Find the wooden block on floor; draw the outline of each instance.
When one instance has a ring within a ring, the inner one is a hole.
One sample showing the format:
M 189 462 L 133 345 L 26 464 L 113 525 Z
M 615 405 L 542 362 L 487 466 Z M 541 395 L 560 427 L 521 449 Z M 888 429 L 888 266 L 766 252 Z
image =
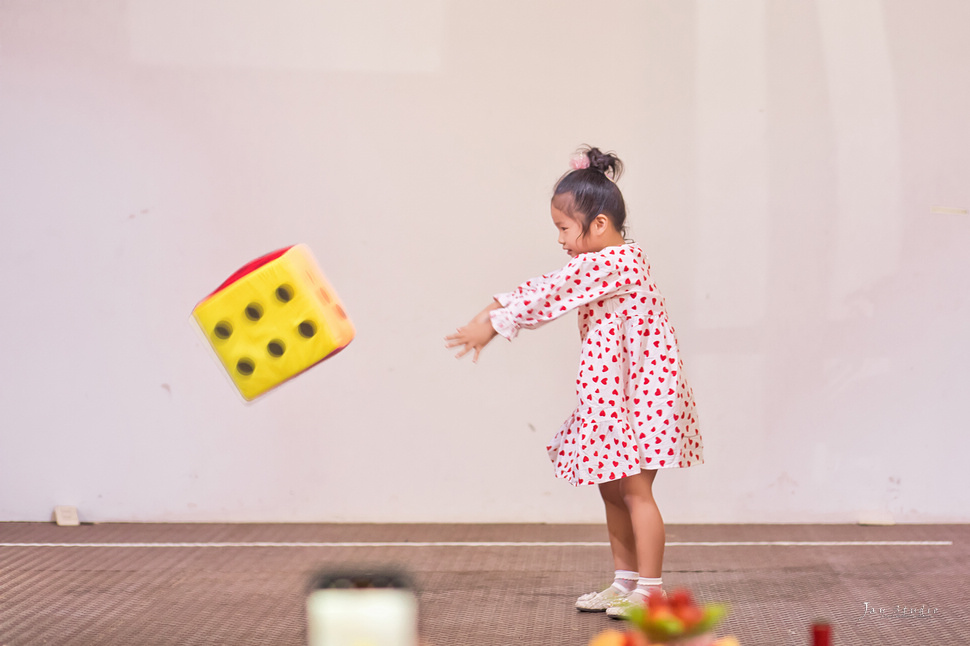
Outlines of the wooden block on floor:
M 59 526 L 79 526 L 80 524 L 76 508 L 72 506 L 55 506 L 53 514 L 55 522 Z

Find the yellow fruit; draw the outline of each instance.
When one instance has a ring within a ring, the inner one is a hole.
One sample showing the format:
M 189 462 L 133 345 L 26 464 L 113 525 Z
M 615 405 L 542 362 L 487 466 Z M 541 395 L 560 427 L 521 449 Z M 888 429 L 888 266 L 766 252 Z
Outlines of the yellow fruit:
M 615 630 L 610 629 L 605 631 L 604 631 L 593 637 L 589 643 L 589 646 L 624 646 L 625 638 L 625 634 Z

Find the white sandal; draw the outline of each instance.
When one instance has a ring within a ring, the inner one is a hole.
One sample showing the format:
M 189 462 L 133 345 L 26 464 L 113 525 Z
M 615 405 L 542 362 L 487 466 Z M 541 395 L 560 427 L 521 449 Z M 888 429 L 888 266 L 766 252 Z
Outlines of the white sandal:
M 606 615 L 611 618 L 616 619 L 629 619 L 630 615 L 630 611 L 634 608 L 643 606 L 647 601 L 648 598 L 641 590 L 635 589 L 623 598 L 617 599 L 606 607 Z M 666 598 L 666 592 L 660 591 L 664 598 Z
M 625 599 L 630 593 L 621 589 L 617 585 L 612 585 L 606 589 L 600 592 L 588 593 L 580 596 L 576 602 L 576 607 L 579 611 L 586 612 L 602 612 L 607 611 L 610 606 L 618 601 Z

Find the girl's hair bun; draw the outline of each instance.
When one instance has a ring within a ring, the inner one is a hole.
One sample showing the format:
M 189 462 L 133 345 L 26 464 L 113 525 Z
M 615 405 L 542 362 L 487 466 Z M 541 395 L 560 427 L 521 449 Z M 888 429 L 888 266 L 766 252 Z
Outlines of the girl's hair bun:
M 560 177 L 554 189 L 552 201 L 553 206 L 579 221 L 583 228 L 583 236 L 587 233 L 593 220 L 600 214 L 605 214 L 622 235 L 625 230 L 626 209 L 622 195 L 616 183 L 623 170 L 622 161 L 613 153 L 604 153 L 596 147 L 584 146 L 571 159 L 571 170 Z
M 613 153 L 605 153 L 595 147 L 585 146 L 578 151 L 576 159 L 585 157 L 588 162 L 587 166 L 582 166 L 602 173 L 615 182 L 618 180 L 623 170 L 623 165 L 619 158 Z M 574 169 L 577 165 L 574 160 Z

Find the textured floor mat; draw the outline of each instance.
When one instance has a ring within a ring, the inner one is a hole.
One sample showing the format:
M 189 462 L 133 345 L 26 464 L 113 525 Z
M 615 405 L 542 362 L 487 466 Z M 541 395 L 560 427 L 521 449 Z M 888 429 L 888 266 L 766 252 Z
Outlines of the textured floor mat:
M 107 645 L 265 644 L 298 646 L 305 643 L 304 601 L 310 579 L 317 570 L 390 565 L 411 573 L 419 593 L 421 635 L 429 646 L 585 645 L 596 632 L 619 625 L 601 614 L 577 613 L 572 606 L 577 595 L 609 584 L 613 568 L 603 526 L 515 525 L 223 525 L 113 524 L 60 527 L 50 524 L 0 523 L 0 646 L 100 644 Z M 703 601 L 729 601 L 732 611 L 718 633 L 737 635 L 744 646 L 808 645 L 808 625 L 820 617 L 832 622 L 836 645 L 970 644 L 969 525 L 875 527 L 769 525 L 668 526 L 664 579 L 668 589 L 686 585 Z

